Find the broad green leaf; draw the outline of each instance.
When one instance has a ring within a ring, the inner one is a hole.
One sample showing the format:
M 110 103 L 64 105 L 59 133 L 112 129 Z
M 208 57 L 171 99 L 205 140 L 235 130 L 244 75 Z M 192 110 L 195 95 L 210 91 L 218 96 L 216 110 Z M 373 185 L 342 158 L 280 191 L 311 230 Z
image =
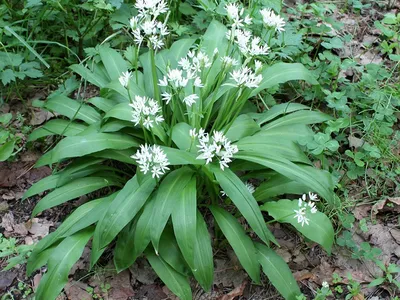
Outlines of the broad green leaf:
M 266 152 L 263 156 L 259 153 L 255 154 L 255 153 L 243 151 L 237 154 L 235 154 L 235 158 L 241 159 L 259 164 L 274 170 L 279 173 L 293 180 L 301 183 L 309 187 L 311 191 L 314 191 L 327 200 L 329 204 L 333 205 L 333 184 L 332 179 L 328 185 L 325 179 L 321 179 L 321 174 L 325 172 L 314 168 L 308 169 L 307 172 L 299 166 L 283 158 L 275 156 L 270 156 Z
M 57 183 L 60 176 L 61 175 L 56 174 L 54 175 L 50 175 L 42 179 L 31 186 L 25 193 L 22 199 L 23 200 L 50 189 L 57 187 Z
M 34 130 L 29 136 L 28 141 L 33 141 L 46 136 L 55 135 L 72 136 L 76 135 L 80 133 L 88 127 L 86 125 L 75 122 L 59 119 L 55 119 L 57 120 L 52 120 L 48 121 L 45 125 L 39 128 Z
M 207 227 L 207 225 L 204 220 L 203 217 L 199 211 L 197 211 L 196 226 L 196 231 L 194 249 L 194 269 L 192 269 L 193 274 L 196 279 L 205 291 L 209 291 L 212 287 L 214 274 L 213 255 L 211 243 L 211 239 Z
M 106 212 L 97 225 L 93 239 L 98 241 L 99 249 L 101 249 L 108 245 L 117 235 L 135 216 L 145 203 L 153 191 L 157 181 L 149 176 L 146 176 L 141 183 L 138 182 L 137 176 L 135 176 L 130 180 L 128 181 L 111 204 Z
M 270 241 L 277 243 L 274 237 L 267 227 L 263 218 L 262 214 L 256 201 L 243 182 L 229 169 L 222 170 L 218 167 L 213 167 L 212 170 L 216 178 L 222 189 L 232 201 L 259 237 L 266 243 Z
M 153 253 L 149 251 L 146 255 L 149 262 L 152 267 L 162 281 L 166 284 L 168 288 L 182 300 L 192 300 L 192 294 L 188 279 L 188 278 L 183 275 L 175 270 L 167 263 L 160 257 Z
M 107 149 L 121 150 L 139 146 L 139 144 L 132 136 L 116 133 L 94 133 L 86 136 L 78 136 L 66 137 L 55 146 L 51 152 L 52 153 L 51 157 L 46 160 L 42 158 L 37 161 L 36 166 L 41 166 L 48 163 L 54 163 L 66 158 L 79 157 L 96 152 Z
M 305 124 L 293 124 L 295 125 L 290 125 L 274 127 L 267 130 L 261 130 L 252 136 L 255 137 L 270 140 L 281 141 L 281 143 L 295 142 L 299 142 L 303 140 L 307 140 L 313 137 L 314 135 L 313 131 Z
M 14 150 L 15 140 L 11 140 L 1 145 L 0 146 L 0 161 L 4 161 L 8 159 L 12 154 L 13 150 Z
M 277 13 L 280 13 L 282 6 L 282 0 L 263 0 L 261 1 L 262 7 L 270 8 L 274 9 Z
M 36 299 L 42 299 L 51 300 L 56 299 L 63 288 L 68 281 L 68 275 L 71 269 L 81 256 L 85 246 L 92 235 L 92 230 L 84 230 L 63 240 L 52 252 L 48 262 L 48 269 L 42 278 L 35 294 Z
M 262 113 L 253 115 L 257 118 L 256 119 L 258 124 L 261 125 L 272 120 L 281 115 L 289 114 L 289 113 L 300 110 L 305 110 L 309 109 L 309 107 L 302 104 L 296 103 L 292 103 L 288 102 L 290 103 L 284 103 L 273 106 L 272 108 Z
M 203 40 L 201 44 L 201 48 L 202 48 L 211 60 L 212 56 L 213 58 L 214 50 L 217 48 L 220 55 L 224 55 L 228 46 L 228 41 L 226 37 L 227 28 L 221 23 L 215 20 L 213 20 L 208 27 L 206 32 L 203 36 Z
M 170 63 L 169 67 L 172 69 L 178 67 L 178 62 L 181 58 L 186 56 L 191 47 L 195 41 L 195 39 L 190 39 L 184 38 L 186 39 L 180 39 L 174 42 L 169 49 L 163 51 L 159 53 L 156 57 L 156 64 L 159 69 L 163 72 L 167 72 L 167 64 Z
M 91 83 L 100 88 L 102 88 L 106 86 L 110 80 L 105 76 L 91 71 L 85 67 L 79 64 L 76 64 L 69 67 L 72 71 L 78 74 L 84 79 Z
M 293 80 L 304 80 L 311 84 L 317 85 L 319 83 L 314 77 L 312 73 L 302 64 L 298 63 L 287 63 L 279 62 L 267 68 L 262 72 L 263 80 L 257 88 L 252 91 L 251 96 L 255 96 L 261 91 L 265 89 L 270 88 L 276 85 L 287 82 Z
M 129 106 L 129 103 L 119 103 L 109 110 L 104 117 L 105 119 L 108 118 L 112 117 L 117 119 L 127 121 L 131 121 L 132 119 L 132 114 L 133 110 L 132 107 Z M 133 127 L 133 122 L 132 125 Z
M 275 251 L 269 248 L 262 244 L 256 243 L 256 247 L 258 251 L 258 260 L 262 267 L 263 271 L 274 286 L 281 294 L 285 299 L 290 300 L 296 300 L 296 296 L 301 295 L 301 292 L 293 275 L 287 264 L 285 262 Z
M 189 269 L 187 264 L 177 243 L 173 230 L 171 226 L 167 225 L 162 234 L 160 239 L 159 248 L 159 256 L 173 268 L 180 273 L 184 275 L 188 275 L 188 271 Z
M 35 252 L 37 245 L 35 247 L 33 251 L 30 255 L 27 261 L 26 268 L 26 272 L 28 276 L 32 276 L 30 275 L 36 270 L 42 267 L 47 264 L 49 258 L 54 250 L 58 245 L 58 244 L 53 245 L 55 246 L 49 247 L 47 248 L 42 251 L 39 251 Z M 45 237 L 51 236 L 51 234 L 47 236 Z M 41 241 L 44 240 L 43 238 Z
M 190 137 L 189 132 L 192 128 L 189 124 L 185 123 L 178 123 L 173 127 L 172 132 L 172 138 L 173 142 L 177 145 L 179 149 L 186 151 L 188 151 L 191 147 L 192 146 L 192 148 L 196 149 L 195 145 L 192 145 L 192 138 Z
M 63 95 L 59 95 L 49 99 L 45 104 L 45 108 L 67 117 L 70 119 L 78 119 L 83 121 L 88 124 L 92 124 L 100 120 L 101 118 L 100 114 L 92 107 L 86 104 L 81 103 L 75 100 L 73 100 Z
M 107 113 L 110 110 L 116 105 L 118 104 L 118 102 L 114 100 L 100 97 L 95 97 L 87 100 L 87 102 L 92 104 L 102 111 Z
M 124 72 L 128 71 L 128 65 L 127 63 L 117 51 L 113 49 L 108 46 L 100 46 L 99 48 L 99 52 L 102 62 L 104 65 L 111 80 L 115 80 L 119 78 L 122 74 Z
M 47 209 L 58 205 L 81 196 L 92 192 L 107 186 L 119 185 L 120 184 L 112 180 L 100 177 L 87 177 L 77 179 L 61 187 L 56 189 L 48 194 L 38 202 L 33 211 L 32 215 L 34 216 L 43 211 Z
M 181 199 L 181 193 L 184 188 L 188 183 L 193 175 L 193 173 L 188 167 L 183 167 L 171 172 L 164 178 L 159 187 L 155 204 L 154 214 L 152 215 L 153 222 L 151 230 L 151 241 L 157 254 L 158 248 L 159 240 L 174 207 L 180 203 Z
M 238 147 L 239 151 L 245 151 L 257 154 L 259 153 L 262 155 L 266 153 L 271 153 L 274 155 L 278 155 L 283 158 L 287 159 L 291 161 L 304 163 L 307 164 L 311 164 L 310 160 L 300 148 L 298 145 L 293 142 L 289 141 L 285 141 L 281 139 L 277 138 L 272 139 L 266 138 L 262 136 L 254 135 L 256 136 L 246 137 L 236 143 Z
M 197 206 L 196 191 L 196 177 L 192 177 L 191 179 L 180 193 L 178 203 L 173 207 L 172 214 L 172 219 L 175 236 L 180 249 L 186 261 L 191 268 L 194 269 L 194 248 L 196 237 L 196 210 Z
M 309 225 L 302 226 L 297 221 L 294 210 L 298 210 L 299 209 L 297 200 L 281 200 L 276 202 L 268 202 L 261 206 L 261 209 L 268 212 L 274 219 L 282 223 L 289 223 L 305 236 L 311 240 L 318 243 L 329 253 L 330 255 L 334 239 L 334 230 L 331 222 L 327 216 L 319 211 L 313 214 L 307 208 L 306 212 L 306 216 L 309 220 Z
M 117 132 L 124 128 L 128 128 L 127 127 L 131 128 L 133 127 L 133 123 L 129 121 L 124 121 L 116 119 L 110 119 L 112 120 L 108 120 L 105 124 L 103 124 L 101 128 L 101 132 L 109 133 L 113 132 Z
M 130 148 L 129 149 L 119 150 L 117 150 L 109 149 L 93 153 L 92 156 L 111 160 L 115 160 L 126 163 L 131 164 L 135 164 L 135 160 L 131 157 L 136 151 L 136 149 Z
M 249 116 L 245 114 L 244 114 L 237 117 L 225 135 L 231 142 L 234 142 L 239 140 L 247 136 L 250 136 L 254 134 L 258 131 L 260 130 L 260 128 L 258 124 Z
M 279 195 L 288 194 L 301 194 L 309 192 L 310 188 L 303 184 L 292 180 L 280 174 L 276 174 L 276 175 L 270 178 L 261 184 L 256 190 L 253 195 L 257 201 L 267 201 L 272 200 L 270 199 Z
M 250 237 L 246 235 L 245 231 L 234 217 L 223 209 L 216 206 L 211 206 L 210 209 L 218 225 L 232 247 L 241 264 L 246 271 L 254 282 L 260 283 L 260 266 L 257 260 L 256 250 L 252 241 Z
M 98 221 L 98 220 L 110 204 L 117 194 L 115 193 L 107 197 L 88 202 L 78 207 L 54 232 L 48 235 L 37 243 L 28 260 L 27 272 L 31 273 L 35 270 L 47 262 L 42 263 L 43 257 L 42 253 L 44 252 L 48 253 L 47 249 L 57 243 L 61 238 L 65 238 L 89 226 Z
M 262 130 L 267 130 L 278 127 L 283 126 L 298 124 L 298 125 L 305 124 L 305 125 L 310 124 L 321 123 L 332 119 L 332 117 L 326 114 L 319 112 L 315 111 L 301 110 L 302 111 L 297 111 L 290 114 L 284 116 L 267 124 L 262 127 Z
M 198 155 L 194 153 L 188 152 L 174 148 L 171 148 L 162 146 L 161 148 L 162 148 L 167 157 L 170 164 L 171 165 L 185 165 L 189 164 L 196 165 L 204 165 L 205 161 L 202 159 L 195 159 Z
M 134 238 L 135 226 L 137 222 L 136 218 L 129 223 L 125 227 L 118 235 L 118 236 L 114 250 L 114 264 L 118 273 L 126 269 L 132 265 L 137 258 L 133 256 L 134 242 Z
M 146 248 L 150 242 L 151 238 L 150 234 L 153 220 L 152 218 L 153 210 L 158 209 L 154 206 L 156 198 L 157 192 L 155 192 L 150 200 L 146 204 L 143 210 L 143 212 L 140 216 L 136 225 L 133 241 L 133 253 L 132 257 L 133 263 L 136 258 L 143 253 Z

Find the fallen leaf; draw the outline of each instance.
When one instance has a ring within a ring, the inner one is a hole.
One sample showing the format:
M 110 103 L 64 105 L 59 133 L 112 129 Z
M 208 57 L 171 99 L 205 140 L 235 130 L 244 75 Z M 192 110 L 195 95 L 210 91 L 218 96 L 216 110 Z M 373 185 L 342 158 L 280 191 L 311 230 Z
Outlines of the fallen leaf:
M 2 218 L 2 223 L 0 224 L 6 231 L 11 232 L 13 231 L 14 221 L 14 217 L 12 212 L 8 212 L 10 213 L 6 213 Z
M 35 108 L 30 121 L 30 125 L 40 125 L 44 123 L 46 121 L 50 119 L 53 115 L 53 114 L 48 111 L 40 109 L 41 108 Z
M 224 287 L 239 286 L 247 277 L 246 273 L 242 269 L 238 269 L 230 260 L 217 259 L 215 260 L 214 283 L 215 285 L 222 284 Z
M 353 213 L 354 217 L 358 220 L 364 219 L 365 218 L 369 216 L 370 215 L 369 211 L 370 213 L 372 206 L 370 205 L 358 205 L 354 207 Z
M 33 279 L 33 290 L 36 291 L 39 285 L 40 281 L 42 277 L 42 274 L 39 273 L 35 275 Z
M 352 298 L 355 300 L 364 300 L 365 298 L 363 294 L 359 294 L 355 296 Z
M 146 261 L 142 259 L 138 259 L 133 265 L 129 267 L 132 277 L 132 283 L 135 284 L 137 280 L 138 281 L 143 284 L 153 284 L 158 277 L 157 275 L 151 267 Z
M 24 223 L 18 223 L 20 224 L 16 224 L 12 227 L 14 228 L 14 233 L 18 234 L 20 236 L 26 236 L 28 233 L 28 231 Z
M 15 199 L 15 195 L 13 191 L 9 191 L 11 192 L 5 193 L 3 194 L 2 197 L 4 200 L 9 201 Z
M 115 275 L 110 282 L 111 289 L 109 293 L 109 299 L 118 300 L 126 300 L 135 295 L 135 294 L 130 282 L 130 274 L 128 270 L 125 270 Z
M 6 203 L 8 202 L 3 201 L 1 202 L 0 203 L 0 213 L 3 212 L 8 211 L 9 207 L 10 206 Z
M 349 135 L 351 136 L 348 136 L 349 146 L 352 148 L 357 149 L 361 147 L 365 142 L 363 139 L 358 138 L 353 135 Z
M 80 282 L 76 281 L 72 281 L 72 282 L 67 283 L 64 288 L 64 292 L 66 293 L 67 297 L 67 299 L 72 300 L 90 300 L 94 299 L 92 297 L 86 290 L 89 286 L 87 284 Z
M 233 300 L 235 297 L 242 296 L 245 288 L 247 284 L 247 281 L 243 281 L 241 285 L 237 287 L 233 290 L 227 294 L 222 296 L 217 299 L 219 300 Z
M 54 224 L 54 223 L 46 220 L 37 218 L 34 218 L 28 222 L 27 221 L 27 225 L 29 233 L 33 235 L 33 237 L 39 237 L 43 238 L 49 234 L 49 228 L 55 225 Z
M 5 290 L 10 286 L 11 286 L 14 280 L 17 277 L 17 273 L 16 273 L 11 270 L 7 271 L 0 271 L 0 291 L 4 291 Z
M 394 229 L 392 229 L 389 231 L 390 233 L 397 243 L 398 244 L 400 245 L 400 230 L 396 229 L 392 228 Z

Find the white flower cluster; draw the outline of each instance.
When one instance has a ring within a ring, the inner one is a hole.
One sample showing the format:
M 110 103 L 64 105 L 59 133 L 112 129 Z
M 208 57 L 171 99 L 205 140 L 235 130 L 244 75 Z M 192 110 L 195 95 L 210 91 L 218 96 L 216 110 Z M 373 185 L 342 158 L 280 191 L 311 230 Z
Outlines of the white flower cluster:
M 168 70 L 167 76 L 164 76 L 163 79 L 160 79 L 158 85 L 162 87 L 169 87 L 174 90 L 178 89 L 179 90 L 187 86 L 190 80 L 192 82 L 194 87 L 202 88 L 204 86 L 201 80 L 200 75 L 203 70 L 210 67 L 212 63 L 207 55 L 201 51 L 196 54 L 194 51 L 189 51 L 187 55 L 179 60 L 178 64 L 180 68 L 172 69 Z M 182 100 L 186 105 L 190 106 L 196 102 L 199 97 L 195 94 L 191 94 L 183 98 Z M 162 99 L 168 104 L 172 98 L 172 92 L 163 92 L 162 95 Z
M 278 15 L 276 15 L 272 10 L 268 8 L 269 9 L 262 9 L 260 12 L 263 18 L 263 21 L 266 26 L 270 27 L 275 28 L 275 31 L 279 31 L 280 32 L 285 31 L 284 27 L 285 25 L 285 20 Z
M 308 208 L 309 208 L 311 213 L 314 214 L 317 212 L 317 208 L 315 207 L 315 203 L 311 201 L 318 201 L 317 195 L 310 192 L 309 191 L 308 197 L 309 195 L 309 199 L 308 203 L 306 202 L 307 198 L 307 194 L 303 194 L 301 198 L 299 198 L 298 203 L 299 210 L 294 210 L 295 215 L 294 218 L 297 218 L 297 221 L 303 228 L 304 224 L 310 225 L 309 224 L 309 220 L 306 216 L 307 207 Z
M 194 129 L 190 130 L 189 134 L 193 138 L 198 138 L 199 144 L 197 147 L 200 149 L 198 151 L 199 155 L 196 159 L 205 159 L 207 164 L 213 161 L 214 158 L 217 158 L 221 169 L 228 168 L 228 164 L 232 161 L 233 154 L 238 153 L 238 148 L 236 145 L 232 145 L 230 141 L 225 137 L 221 131 L 214 131 L 212 137 L 201 128 L 200 128 L 198 132 Z
M 240 9 L 239 11 L 239 6 L 235 3 L 230 3 L 225 6 L 229 20 L 232 22 L 232 27 L 234 27 L 239 28 L 244 26 L 244 24 L 250 25 L 252 21 L 252 18 L 248 15 L 247 14 L 243 20 L 242 17 L 244 12 L 244 8 Z
M 125 73 L 124 71 L 120 77 L 119 76 L 119 81 L 122 86 L 126 88 L 128 85 L 129 81 L 132 76 L 132 73 L 127 71 Z
M 227 30 L 226 37 L 230 40 L 232 39 L 238 46 L 242 54 L 246 56 L 256 56 L 267 55 L 269 52 L 269 47 L 266 45 L 261 45 L 261 38 L 257 36 L 253 36 L 251 32 L 247 30 L 236 29 L 234 30 Z
M 138 15 L 131 18 L 130 21 L 130 25 L 135 41 L 139 46 L 146 40 L 154 50 L 162 48 L 164 45 L 164 36 L 168 35 L 169 33 L 167 26 L 161 22 L 156 19 L 159 15 L 168 11 L 168 9 L 165 0 L 140 0 L 136 2 L 135 6 L 138 10 Z
M 168 159 L 166 155 L 160 147 L 156 145 L 150 146 L 146 144 L 140 146 L 140 149 L 136 153 L 136 154 L 131 156 L 131 158 L 135 159 L 138 164 L 141 171 L 145 174 L 150 171 L 153 178 L 157 177 L 158 178 L 164 174 L 169 169 L 168 167 L 169 163 Z
M 235 70 L 234 70 L 230 73 L 231 77 L 235 82 L 236 83 L 235 85 L 239 87 L 243 87 L 244 86 L 250 88 L 257 88 L 261 82 L 263 78 L 261 74 L 258 74 L 258 75 L 249 68 L 245 66 L 244 66 L 239 69 Z M 259 70 L 260 66 L 258 66 Z
M 153 127 L 154 123 L 161 123 L 164 119 L 161 112 L 161 108 L 157 102 L 153 99 L 147 97 L 135 96 L 133 103 L 129 104 L 133 109 L 132 117 L 132 121 L 135 125 L 142 124 L 147 130 Z
M 251 194 L 252 194 L 256 191 L 255 190 L 254 184 L 253 186 L 250 182 L 246 181 L 245 184 L 246 187 Z M 226 195 L 225 191 L 222 190 L 221 192 L 220 190 L 221 196 L 225 197 Z

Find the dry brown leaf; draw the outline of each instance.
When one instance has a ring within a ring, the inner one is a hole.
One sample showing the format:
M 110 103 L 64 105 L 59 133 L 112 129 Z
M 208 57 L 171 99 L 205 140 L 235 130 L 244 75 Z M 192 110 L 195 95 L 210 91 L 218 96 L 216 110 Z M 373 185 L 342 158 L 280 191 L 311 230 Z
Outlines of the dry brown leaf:
M 355 300 L 364 300 L 365 299 L 364 295 L 360 293 L 360 294 L 357 295 L 352 298 Z
M 130 282 L 130 274 L 128 270 L 125 270 L 113 276 L 113 277 L 110 282 L 111 289 L 109 293 L 109 299 L 118 300 L 126 300 L 135 295 L 135 294 Z
M 28 231 L 24 223 L 18 223 L 20 224 L 15 224 L 14 227 L 14 233 L 18 234 L 20 236 L 26 236 L 28 233 Z
M 348 137 L 349 145 L 352 148 L 357 149 L 361 147 L 366 142 L 362 139 L 358 138 L 353 135 L 349 135 Z
M 64 289 L 65 292 L 68 300 L 90 300 L 94 299 L 92 297 L 86 290 L 89 286 L 84 283 L 76 281 L 72 281 L 72 282 L 67 283 Z
M 39 285 L 40 281 L 42 277 L 42 274 L 39 273 L 35 275 L 33 279 L 33 290 L 36 291 Z
M 247 284 L 247 281 L 243 281 L 241 285 L 237 287 L 233 290 L 227 294 L 222 296 L 217 299 L 219 300 L 233 300 L 235 297 L 242 296 L 245 288 Z
M 0 226 L 3 227 L 6 231 L 11 232 L 13 231 L 14 221 L 14 217 L 12 212 L 8 212 L 10 213 L 6 213 L 2 218 L 2 224 L 1 222 Z
M 27 222 L 26 227 L 27 227 L 30 234 L 34 237 L 39 237 L 43 238 L 49 234 L 49 228 L 55 225 L 54 224 L 54 223 L 46 220 L 37 218 L 33 218 L 33 219 Z

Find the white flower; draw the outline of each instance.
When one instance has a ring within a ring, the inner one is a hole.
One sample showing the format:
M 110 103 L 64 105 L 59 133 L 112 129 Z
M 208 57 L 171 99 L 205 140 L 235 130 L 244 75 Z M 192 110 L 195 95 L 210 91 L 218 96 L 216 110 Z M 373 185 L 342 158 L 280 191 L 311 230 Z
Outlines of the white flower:
M 325 288 L 329 288 L 329 286 L 328 282 L 324 281 L 322 283 L 322 287 Z
M 128 85 L 129 81 L 132 76 L 132 73 L 127 71 L 125 73 L 124 71 L 120 77 L 119 76 L 119 81 L 122 86 L 126 88 Z
M 255 56 L 266 55 L 269 53 L 269 47 L 266 45 L 261 45 L 261 41 L 260 37 L 256 36 L 252 36 L 251 31 L 237 29 L 232 31 L 228 31 L 227 34 L 228 39 L 232 38 L 238 46 L 240 51 L 245 55 Z
M 232 23 L 232 27 L 234 27 L 239 28 L 244 26 L 243 23 L 247 24 L 247 25 L 251 24 L 251 20 L 252 20 L 250 16 L 246 15 L 243 21 L 242 17 L 244 12 L 244 8 L 240 9 L 239 10 L 239 6 L 235 3 L 230 3 L 225 6 L 226 12 L 227 10 L 227 15 L 229 19 Z
M 195 87 L 199 87 L 200 88 L 204 87 L 204 86 L 201 81 L 200 77 L 196 77 L 193 84 Z
M 263 18 L 263 22 L 269 27 L 271 27 L 275 28 L 275 31 L 279 31 L 280 32 L 285 31 L 284 27 L 285 25 L 285 20 L 278 15 L 276 15 L 272 10 L 268 8 L 269 9 L 262 9 L 260 12 Z
M 134 6 L 138 9 L 140 17 L 141 16 L 152 16 L 156 18 L 159 15 L 168 11 L 167 5 L 165 1 L 166 0 L 137 0 Z
M 261 70 L 262 66 L 262 62 L 258 60 L 255 60 L 255 72 L 257 73 Z
M 195 94 L 190 94 L 192 95 L 186 96 L 183 100 L 183 102 L 190 107 L 191 106 L 194 104 L 199 97 Z
M 172 95 L 169 93 L 165 92 L 161 94 L 162 98 L 162 100 L 166 101 L 167 106 L 168 105 L 172 98 Z
M 298 210 L 294 210 L 295 214 L 294 218 L 297 218 L 297 221 L 303 228 L 304 224 L 310 225 L 309 224 L 309 220 L 306 216 L 306 208 L 304 207 Z
M 255 191 L 255 189 L 254 184 L 253 186 L 250 182 L 246 181 L 248 182 L 245 182 L 246 187 L 249 191 L 252 195 Z
M 133 108 L 132 117 L 132 121 L 136 125 L 141 124 L 148 130 L 153 127 L 153 123 L 160 124 L 164 119 L 161 113 L 161 108 L 155 100 L 147 97 L 135 96 L 135 98 L 130 106 Z
M 141 171 L 145 174 L 150 171 L 152 174 L 152 178 L 156 177 L 158 178 L 164 174 L 169 169 L 168 167 L 169 163 L 168 159 L 166 155 L 160 147 L 156 145 L 150 146 L 146 144 L 140 146 L 140 149 L 136 153 L 136 154 L 131 156 L 131 158 L 135 159 Z
M 168 81 L 166 76 L 164 76 L 163 79 L 160 79 L 158 85 L 164 87 L 168 85 Z
M 131 30 L 135 30 L 137 27 L 139 22 L 139 18 L 137 16 L 133 16 L 130 20 L 129 22 L 130 24 Z
M 194 128 L 189 130 L 189 134 L 192 138 L 196 138 L 198 134 L 196 133 L 196 129 Z
M 308 195 L 310 200 L 314 201 L 318 201 L 318 195 L 311 192 L 309 192 Z
M 224 136 L 222 132 L 214 131 L 212 137 L 202 129 L 200 129 L 198 135 L 199 144 L 197 147 L 199 148 L 198 152 L 199 154 L 197 159 L 202 159 L 206 160 L 206 164 L 211 163 L 215 157 L 218 161 L 221 169 L 228 168 L 228 163 L 230 163 L 234 154 L 238 152 L 238 149 L 236 145 L 231 145 L 231 142 Z
M 262 75 L 256 75 L 252 70 L 247 67 L 241 67 L 241 68 L 230 73 L 231 77 L 235 82 L 237 86 L 242 87 L 240 86 L 245 86 L 249 88 L 257 88 L 261 82 L 262 80 Z
M 228 67 L 233 66 L 237 66 L 239 64 L 237 60 L 232 58 L 228 56 L 223 56 L 222 58 L 221 56 L 221 61 Z

